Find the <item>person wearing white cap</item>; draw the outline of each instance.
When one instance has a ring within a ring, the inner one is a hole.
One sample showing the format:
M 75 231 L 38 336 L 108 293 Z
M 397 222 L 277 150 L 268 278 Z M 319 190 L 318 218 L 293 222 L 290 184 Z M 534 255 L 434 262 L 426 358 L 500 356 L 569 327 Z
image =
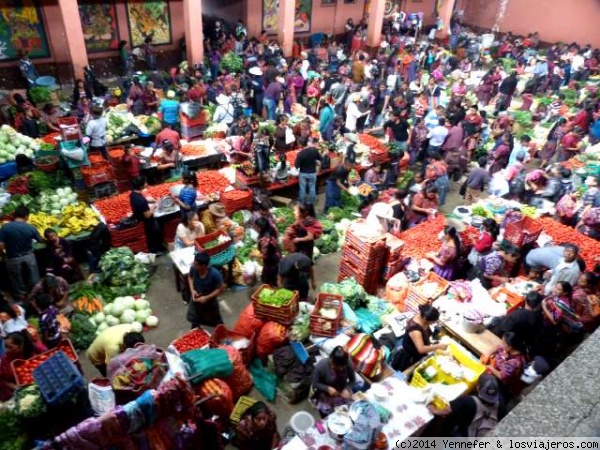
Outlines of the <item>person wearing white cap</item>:
M 217 108 L 215 110 L 213 117 L 213 121 L 216 123 L 230 125 L 234 122 L 234 108 L 230 101 L 230 98 L 226 94 L 222 93 L 216 97 Z
M 352 94 L 346 110 L 346 119 L 345 126 L 349 132 L 356 132 L 357 128 L 357 123 L 358 119 L 366 115 L 371 111 L 367 109 L 364 113 L 359 108 L 358 103 L 362 99 L 359 93 Z
M 253 112 L 256 114 L 262 115 L 263 102 L 264 90 L 264 83 L 263 72 L 257 65 L 249 69 L 249 73 L 251 76 L 251 84 L 253 103 Z
M 162 120 L 164 124 L 168 124 L 169 126 L 174 127 L 178 126 L 179 122 L 179 114 L 180 106 L 179 101 L 175 100 L 175 91 L 169 90 L 166 96 L 167 98 L 162 100 L 159 106 L 158 110 L 162 115 Z

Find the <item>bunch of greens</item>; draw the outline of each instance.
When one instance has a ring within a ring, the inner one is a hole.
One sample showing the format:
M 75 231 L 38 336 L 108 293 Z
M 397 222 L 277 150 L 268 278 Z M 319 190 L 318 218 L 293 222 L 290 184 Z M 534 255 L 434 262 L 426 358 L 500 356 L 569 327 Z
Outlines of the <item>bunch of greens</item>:
M 71 323 L 70 338 L 76 350 L 86 350 L 92 343 L 96 335 L 97 327 L 95 326 L 87 315 L 80 313 L 75 313 L 71 319 Z
M 485 218 L 489 218 L 493 217 L 493 214 L 484 207 L 479 205 L 476 205 L 471 208 L 471 215 L 476 216 L 484 217 Z
M 14 408 L 7 407 L 0 409 L 0 436 L 3 436 L 0 440 L 0 450 L 23 450 L 27 441 L 24 435 L 23 429 L 16 412 Z
M 11 214 L 20 206 L 26 206 L 31 213 L 39 212 L 40 206 L 34 197 L 28 194 L 16 194 L 11 197 L 9 202 L 4 206 L 2 210 L 2 214 L 6 215 Z
M 228 73 L 242 73 L 244 69 L 244 64 L 242 58 L 238 56 L 235 52 L 231 51 L 226 53 L 221 60 L 220 65 L 220 69 Z
M 359 196 L 355 196 L 345 191 L 342 191 L 342 204 L 344 209 L 353 212 L 357 212 L 360 206 L 361 202 Z
M 20 417 L 25 419 L 29 419 L 38 417 L 45 413 L 47 410 L 45 402 L 42 397 L 40 390 L 37 384 L 34 384 L 18 389 L 15 395 L 16 406 L 15 407 L 16 414 Z
M 324 233 L 315 242 L 315 246 L 317 247 L 321 254 L 328 254 L 333 253 L 337 251 L 339 247 L 339 242 L 337 237 L 337 233 L 328 234 Z
M 46 87 L 39 86 L 35 86 L 29 90 L 28 94 L 34 104 L 38 105 L 47 103 L 51 102 L 51 91 Z
M 574 107 L 576 104 L 579 98 L 579 93 L 577 90 L 571 89 L 563 89 L 565 90 L 561 90 L 561 92 L 564 96 L 564 104 L 568 105 L 570 107 Z
M 239 261 L 243 264 L 248 261 L 252 259 L 250 256 L 251 252 L 256 249 L 256 242 L 249 238 L 246 238 L 243 243 L 243 246 L 237 247 L 236 252 L 236 256 Z
M 395 309 L 391 303 L 378 297 L 370 295 L 366 295 L 367 309 L 378 317 L 380 317 L 387 314 L 392 313 Z
M 339 207 L 330 207 L 327 212 L 327 218 L 332 221 L 337 222 L 341 221 L 343 219 L 353 219 L 353 212 L 356 212 L 345 208 L 343 209 Z
M 280 233 L 282 233 L 291 225 L 295 222 L 295 217 L 293 209 L 288 207 L 283 207 L 279 208 L 275 208 L 272 212 L 277 224 L 277 228 Z
M 516 67 L 517 63 L 517 61 L 511 58 L 501 58 L 500 61 L 503 67 L 505 72 L 509 73 L 513 71 Z
M 286 289 L 276 289 L 276 290 L 265 288 L 260 291 L 258 302 L 262 304 L 272 306 L 279 307 L 283 306 L 288 305 L 294 296 L 294 292 Z
M 400 189 L 407 189 L 414 178 L 414 172 L 410 170 L 405 170 L 402 175 L 397 181 L 397 187 Z
M 138 294 L 147 291 L 148 285 L 149 272 L 145 265 L 135 260 L 133 252 L 127 247 L 119 247 L 110 250 L 102 256 L 100 263 L 100 267 L 104 275 L 104 283 L 113 287 L 126 288 L 133 291 Z
M 512 114 L 514 114 L 515 122 L 525 129 L 533 127 L 532 126 L 532 113 L 528 111 L 516 111 Z
M 364 300 L 366 296 L 364 289 L 355 279 L 347 278 L 338 284 L 330 283 L 325 283 L 320 287 L 320 292 L 336 295 L 342 295 L 344 298 L 344 302 L 354 310 L 358 308 Z

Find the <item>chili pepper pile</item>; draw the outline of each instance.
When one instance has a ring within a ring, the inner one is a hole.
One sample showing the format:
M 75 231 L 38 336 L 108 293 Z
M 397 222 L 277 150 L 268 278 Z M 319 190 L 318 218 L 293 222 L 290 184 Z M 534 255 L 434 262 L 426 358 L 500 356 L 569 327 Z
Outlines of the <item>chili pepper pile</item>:
M 226 177 L 218 172 L 214 171 L 207 171 L 203 172 L 199 172 L 197 175 L 198 185 L 198 190 L 201 194 L 206 195 L 217 192 L 221 192 L 225 190 L 230 184 Z
M 290 166 L 290 167 L 294 167 L 295 166 L 295 162 L 299 153 L 301 150 L 302 149 L 298 150 L 295 150 L 289 151 L 285 153 L 286 159 Z
M 192 330 L 179 338 L 173 342 L 173 345 L 181 355 L 182 354 L 188 351 L 202 348 L 209 344 L 209 340 L 210 338 L 207 333 L 201 330 Z
M 408 257 L 421 258 L 428 252 L 439 251 L 440 243 L 437 238 L 438 234 L 442 231 L 445 225 L 445 219 L 442 215 L 438 215 L 432 220 L 427 220 L 410 229 L 403 232 L 397 237 L 405 242 L 402 251 L 402 256 L 406 258 Z
M 572 228 L 564 225 L 551 218 L 538 218 L 542 226 L 543 231 L 550 236 L 556 244 L 565 243 L 571 243 L 577 245 L 580 250 L 580 254 L 590 271 L 595 266 L 598 255 L 600 255 L 600 242 L 584 235 L 576 231 Z

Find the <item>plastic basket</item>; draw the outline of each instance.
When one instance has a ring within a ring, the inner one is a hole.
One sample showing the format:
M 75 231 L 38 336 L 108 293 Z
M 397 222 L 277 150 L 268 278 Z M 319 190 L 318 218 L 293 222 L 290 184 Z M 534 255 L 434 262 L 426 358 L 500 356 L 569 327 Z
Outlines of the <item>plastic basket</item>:
M 68 339 L 62 339 L 55 348 L 26 360 L 17 359 L 10 364 L 18 386 L 22 386 L 30 384 L 34 380 L 26 381 L 27 377 L 32 378 L 34 369 L 46 359 L 60 351 L 64 352 L 72 362 L 78 362 L 78 356 L 70 340 Z
M 227 233 L 221 230 L 215 232 L 196 238 L 195 243 L 195 247 L 197 251 L 205 251 L 210 256 L 212 256 L 222 252 L 232 245 L 233 241 L 231 240 L 221 243 L 213 247 L 206 249 L 202 246 L 217 239 L 221 236 L 225 236 L 229 237 Z
M 225 250 L 217 254 L 210 257 L 210 266 L 217 267 L 223 266 L 230 263 L 235 258 L 236 252 L 236 248 L 232 245 Z
M 187 332 L 172 342 L 170 347 L 176 350 L 176 354 L 181 354 L 191 350 L 208 348 L 210 341 L 211 337 L 208 332 L 202 329 L 194 329 Z M 206 343 L 198 347 L 191 347 L 184 341 L 192 337 L 196 338 L 201 344 L 204 340 Z
M 542 225 L 538 223 L 533 219 L 527 216 L 525 216 L 520 220 L 506 225 L 504 236 L 504 239 L 516 246 L 519 247 L 535 242 L 538 238 L 542 230 Z
M 310 316 L 310 320 L 309 327 L 312 335 L 327 337 L 332 337 L 336 336 L 343 316 L 342 312 L 343 298 L 344 296 L 324 293 L 319 293 L 317 296 L 314 309 Z M 337 310 L 336 318 L 331 319 L 321 316 L 319 313 L 322 308 L 333 308 Z
M 223 203 L 227 213 L 231 214 L 239 210 L 247 209 L 251 209 L 253 201 L 253 196 L 251 191 L 244 191 L 235 189 L 231 191 L 221 193 L 220 198 L 221 203 Z M 243 197 L 239 198 L 232 198 L 233 193 L 235 193 L 236 197 L 243 195 Z
M 39 365 L 33 372 L 33 376 L 46 402 L 51 405 L 66 402 L 72 394 L 76 393 L 84 388 L 84 378 L 68 357 L 63 351 L 59 351 Z
M 236 426 L 238 425 L 241 419 L 245 412 L 257 402 L 256 400 L 250 397 L 245 396 L 241 396 L 238 400 L 234 408 L 230 417 L 230 421 L 231 425 Z
M 410 385 L 417 388 L 426 388 L 429 383 L 421 374 L 420 372 L 431 366 L 437 368 L 437 373 L 431 383 L 453 384 L 464 382 L 467 386 L 467 390 L 474 388 L 480 376 L 486 371 L 486 367 L 476 359 L 467 351 L 459 345 L 452 342 L 449 344 L 448 349 L 453 357 L 465 368 L 470 370 L 472 374 L 470 378 L 457 379 L 441 370 L 439 365 L 435 356 L 430 357 L 416 367 L 414 371 Z
M 37 169 L 43 172 L 50 173 L 58 170 L 59 160 L 58 156 L 46 156 L 42 158 L 48 159 L 43 164 L 39 158 L 34 159 L 34 164 Z
M 288 303 L 279 307 L 263 304 L 258 301 L 261 291 L 265 289 L 277 289 L 266 285 L 262 285 L 252 294 L 251 298 L 254 310 L 254 314 L 257 318 L 269 321 L 274 321 L 283 325 L 291 325 L 297 315 L 299 310 L 299 306 L 298 302 L 299 296 L 298 292 L 294 290 L 294 295 Z
M 491 298 L 500 303 L 505 303 L 507 306 L 507 314 L 523 306 L 525 302 L 524 297 L 503 287 L 500 287 L 491 292 Z M 503 293 L 506 297 L 505 299 L 500 299 Z
M 255 333 L 251 333 L 251 336 L 246 336 L 240 333 L 227 329 L 224 325 L 218 325 L 214 330 L 210 338 L 210 345 L 212 348 L 219 347 L 223 345 L 233 345 L 234 342 L 244 339 L 249 340 L 249 347 L 238 349 L 243 361 L 246 366 L 250 364 L 254 355 L 255 345 Z
M 112 181 L 115 181 L 115 175 L 113 170 L 111 166 L 107 163 L 103 165 L 98 165 L 92 168 L 86 167 L 82 167 L 81 170 L 83 177 L 84 182 L 86 186 L 93 186 L 100 183 L 104 183 Z

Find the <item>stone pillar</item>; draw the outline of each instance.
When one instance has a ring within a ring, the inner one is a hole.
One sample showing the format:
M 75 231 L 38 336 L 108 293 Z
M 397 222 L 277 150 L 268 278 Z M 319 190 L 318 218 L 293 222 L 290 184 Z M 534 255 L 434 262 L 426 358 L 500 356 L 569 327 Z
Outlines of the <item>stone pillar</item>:
M 455 0 L 441 0 L 441 5 L 439 9 L 439 16 L 443 23 L 443 29 L 438 31 L 436 34 L 436 38 L 442 40 L 448 37 L 449 30 L 450 26 L 450 21 L 454 10 Z
M 88 58 L 79 12 L 77 0 L 59 0 L 58 2 L 65 32 L 65 38 L 75 79 L 84 78 L 84 69 L 88 64 Z
M 278 38 L 279 44 L 285 56 L 288 57 L 292 55 L 293 47 L 295 24 L 295 0 L 279 0 L 278 19 Z
M 183 10 L 186 45 L 187 60 L 189 65 L 191 66 L 197 63 L 202 63 L 204 59 L 202 12 L 202 0 L 183 0 Z
M 367 33 L 367 39 L 366 43 L 369 48 L 375 48 L 379 46 L 381 42 L 381 33 L 383 24 L 385 8 L 385 0 L 371 0 L 368 22 Z

